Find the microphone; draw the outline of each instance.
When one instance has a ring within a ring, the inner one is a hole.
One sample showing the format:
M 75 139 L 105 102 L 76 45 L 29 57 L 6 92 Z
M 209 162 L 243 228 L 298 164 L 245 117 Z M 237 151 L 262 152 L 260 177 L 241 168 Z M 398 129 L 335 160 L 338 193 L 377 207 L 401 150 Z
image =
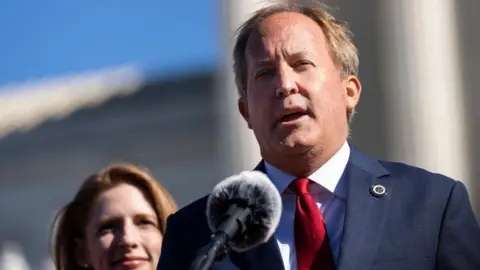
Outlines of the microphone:
M 200 249 L 195 259 L 190 266 L 189 270 L 209 269 L 214 260 L 221 256 L 225 256 L 225 250 L 229 248 L 237 252 L 244 252 L 261 244 L 266 242 L 272 236 L 278 225 L 281 214 L 282 204 L 280 195 L 276 188 L 270 180 L 264 173 L 257 171 L 244 171 L 237 175 L 230 176 L 216 185 L 207 200 L 206 215 L 208 224 L 212 232 L 212 238 L 209 244 Z

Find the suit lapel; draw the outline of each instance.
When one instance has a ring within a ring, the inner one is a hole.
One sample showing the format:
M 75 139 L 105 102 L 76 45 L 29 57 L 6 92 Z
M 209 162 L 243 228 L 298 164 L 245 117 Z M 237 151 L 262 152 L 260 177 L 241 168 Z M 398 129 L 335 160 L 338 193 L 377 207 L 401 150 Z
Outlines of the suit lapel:
M 243 270 L 266 270 L 268 269 L 283 270 L 284 268 L 282 257 L 278 246 L 276 237 L 273 235 L 267 242 L 256 247 L 243 253 L 238 253 L 231 251 L 229 254 L 230 260 L 238 267 Z M 265 172 L 264 167 L 263 161 L 261 161 L 254 170 Z
M 351 156 L 343 177 L 346 177 L 348 189 L 344 230 L 339 259 L 338 270 L 343 270 L 358 269 L 359 265 L 365 266 L 371 264 L 373 260 L 379 244 L 387 210 L 389 200 L 392 190 L 389 174 L 379 162 L 361 154 L 352 147 Z M 376 184 L 383 185 L 387 191 L 386 195 L 377 197 L 371 192 L 371 187 Z

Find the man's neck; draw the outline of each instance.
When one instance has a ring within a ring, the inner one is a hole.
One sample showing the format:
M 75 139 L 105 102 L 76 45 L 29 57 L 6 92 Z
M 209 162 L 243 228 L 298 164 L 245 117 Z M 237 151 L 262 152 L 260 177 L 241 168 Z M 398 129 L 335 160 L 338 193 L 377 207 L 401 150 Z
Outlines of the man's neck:
M 265 161 L 288 174 L 299 177 L 306 177 L 312 174 L 316 171 L 321 167 L 338 152 L 345 142 L 346 141 L 342 141 L 334 146 L 326 148 L 324 147 L 315 147 L 303 153 L 287 154 L 279 154 L 274 157 L 267 157 L 266 155 L 262 155 Z

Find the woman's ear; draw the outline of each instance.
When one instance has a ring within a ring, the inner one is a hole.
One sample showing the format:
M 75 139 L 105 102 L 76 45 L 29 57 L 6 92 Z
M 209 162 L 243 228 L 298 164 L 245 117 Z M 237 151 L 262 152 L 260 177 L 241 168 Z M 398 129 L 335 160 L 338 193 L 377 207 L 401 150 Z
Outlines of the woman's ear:
M 77 238 L 75 240 L 75 245 L 74 254 L 76 263 L 81 267 L 86 268 L 90 268 L 86 254 L 86 250 L 85 241 L 81 239 Z

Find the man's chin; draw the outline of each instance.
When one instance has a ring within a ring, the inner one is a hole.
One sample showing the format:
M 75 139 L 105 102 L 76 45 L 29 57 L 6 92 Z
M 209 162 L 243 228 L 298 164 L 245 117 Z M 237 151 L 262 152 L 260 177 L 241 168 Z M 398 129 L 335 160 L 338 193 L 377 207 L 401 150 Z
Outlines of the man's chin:
M 296 139 L 292 138 L 288 138 L 280 142 L 278 146 L 282 152 L 289 153 L 304 153 L 309 151 L 315 145 L 304 138 Z

